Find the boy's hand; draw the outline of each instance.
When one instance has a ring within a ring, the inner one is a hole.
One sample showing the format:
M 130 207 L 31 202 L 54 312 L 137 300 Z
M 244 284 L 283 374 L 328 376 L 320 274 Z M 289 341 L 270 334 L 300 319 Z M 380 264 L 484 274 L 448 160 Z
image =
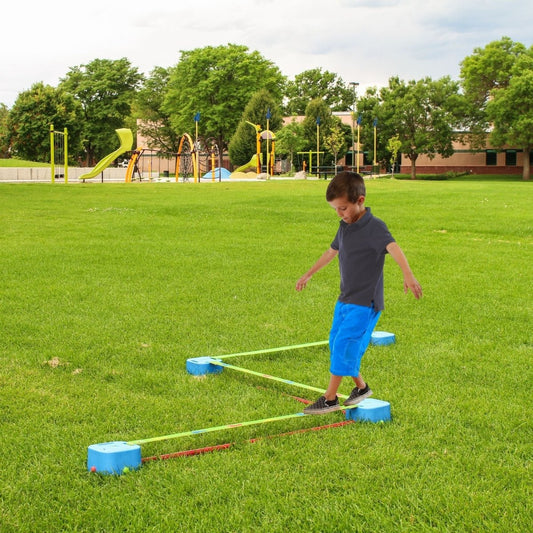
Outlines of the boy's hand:
M 409 266 L 407 259 L 399 246 L 396 242 L 391 242 L 386 248 L 388 252 L 400 267 L 404 275 L 404 292 L 407 293 L 410 289 L 416 299 L 420 299 L 422 296 L 422 288 L 414 276 Z
M 295 287 L 297 291 L 299 291 L 303 290 L 306 286 L 308 282 L 311 278 L 313 276 L 306 274 L 300 278 L 297 282 Z
M 404 293 L 408 293 L 409 289 L 413 294 L 417 300 L 421 298 L 423 293 L 421 286 L 412 273 L 410 273 L 404 276 Z

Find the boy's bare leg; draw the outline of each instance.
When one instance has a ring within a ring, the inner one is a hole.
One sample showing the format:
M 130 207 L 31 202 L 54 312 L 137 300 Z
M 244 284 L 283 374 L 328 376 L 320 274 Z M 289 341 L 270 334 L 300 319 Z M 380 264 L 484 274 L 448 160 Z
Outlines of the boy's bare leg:
M 337 392 L 342 380 L 342 376 L 337 376 L 332 374 L 330 380 L 328 387 L 324 395 L 328 401 L 335 400 Z
M 353 377 L 353 380 L 356 386 L 352 391 L 349 396 L 344 402 L 344 406 L 349 406 L 356 405 L 365 399 L 373 395 L 373 392 L 368 385 L 363 379 L 360 373 L 357 377 Z
M 357 377 L 353 377 L 354 382 L 357 387 L 357 388 L 361 390 L 365 388 L 366 384 L 361 375 L 360 373 Z
M 326 400 L 330 401 L 335 399 L 338 390 L 342 381 L 342 376 L 331 375 L 330 381 L 327 389 L 325 393 Z M 353 377 L 354 382 L 358 389 L 363 390 L 366 386 L 366 384 L 360 373 L 357 377 Z

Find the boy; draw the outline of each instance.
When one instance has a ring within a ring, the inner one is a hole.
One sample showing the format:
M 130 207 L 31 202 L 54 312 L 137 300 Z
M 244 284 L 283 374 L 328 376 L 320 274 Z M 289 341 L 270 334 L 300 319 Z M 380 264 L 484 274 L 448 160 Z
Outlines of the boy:
M 359 372 L 362 357 L 370 341 L 372 332 L 384 307 L 383 278 L 384 254 L 389 253 L 399 266 L 404 276 L 404 293 L 411 291 L 417 300 L 422 296 L 422 288 L 412 273 L 405 255 L 392 236 L 384 222 L 372 215 L 370 207 L 365 207 L 366 190 L 363 178 L 355 172 L 344 171 L 335 176 L 327 188 L 326 199 L 341 219 L 339 228 L 330 247 L 306 273 L 296 282 L 296 290 L 301 292 L 313 275 L 338 256 L 340 275 L 340 294 L 336 304 L 329 338 L 331 378 L 326 392 L 313 404 L 304 409 L 305 414 L 322 414 L 340 409 L 337 391 L 344 376 L 351 376 L 356 386 L 343 404 L 348 406 L 357 404 L 373 394 Z

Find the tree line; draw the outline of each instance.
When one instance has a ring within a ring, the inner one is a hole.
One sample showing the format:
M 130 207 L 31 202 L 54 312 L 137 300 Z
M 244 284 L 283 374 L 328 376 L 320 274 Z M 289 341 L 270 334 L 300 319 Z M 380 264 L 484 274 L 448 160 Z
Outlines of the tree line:
M 194 118 L 199 119 L 199 130 L 203 137 L 212 139 L 227 152 L 233 165 L 245 164 L 255 152 L 255 131 L 248 123 L 259 124 L 265 130 L 267 114 L 270 129 L 277 134 L 276 152 L 292 159 L 298 151 L 316 150 L 317 143 L 327 151 L 323 163 L 332 162 L 352 147 L 356 124 L 369 158 L 388 168 L 394 153 L 400 152 L 410 160 L 412 177 L 416 176 L 416 159 L 420 155 L 449 157 L 453 152 L 452 142 L 460 139 L 474 148 L 486 147 L 488 136 L 495 147 L 511 146 L 524 151 L 524 179 L 530 179 L 529 156 L 533 142 L 533 49 L 505 37 L 476 49 L 460 63 L 460 79 L 456 81 L 447 76 L 435 80 L 428 78 L 405 81 L 394 75 L 385 87 L 371 87 L 357 99 L 353 84 L 347 83 L 337 74 L 318 68 L 305 71 L 288 80 L 275 64 L 243 45 L 210 46 L 181 52 L 178 63 L 171 67 L 156 67 L 145 76 L 125 58 L 117 60 L 96 59 L 85 65 L 72 67 L 55 87 L 39 82 L 19 94 L 11 109 L 0 103 L 0 156 L 47 162 L 49 158 L 49 125 L 69 130 L 69 151 L 73 163 L 92 165 L 116 145 L 115 128 L 128 127 L 135 131 L 140 118 L 140 131 L 154 147 L 170 153 L 176 153 L 182 134 L 194 132 Z M 283 116 L 305 115 L 305 120 L 283 126 Z M 351 112 L 351 126 L 343 125 L 335 111 Z M 374 128 L 377 134 L 374 155 Z

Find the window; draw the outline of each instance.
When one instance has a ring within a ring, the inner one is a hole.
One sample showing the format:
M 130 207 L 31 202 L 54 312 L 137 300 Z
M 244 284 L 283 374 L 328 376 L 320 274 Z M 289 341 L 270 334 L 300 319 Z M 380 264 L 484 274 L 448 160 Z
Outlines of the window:
M 497 154 L 495 150 L 487 150 L 486 153 L 486 165 L 489 166 L 495 166 L 497 163 Z
M 516 150 L 506 150 L 505 155 L 505 165 L 508 166 L 516 166 L 517 162 L 517 154 Z

